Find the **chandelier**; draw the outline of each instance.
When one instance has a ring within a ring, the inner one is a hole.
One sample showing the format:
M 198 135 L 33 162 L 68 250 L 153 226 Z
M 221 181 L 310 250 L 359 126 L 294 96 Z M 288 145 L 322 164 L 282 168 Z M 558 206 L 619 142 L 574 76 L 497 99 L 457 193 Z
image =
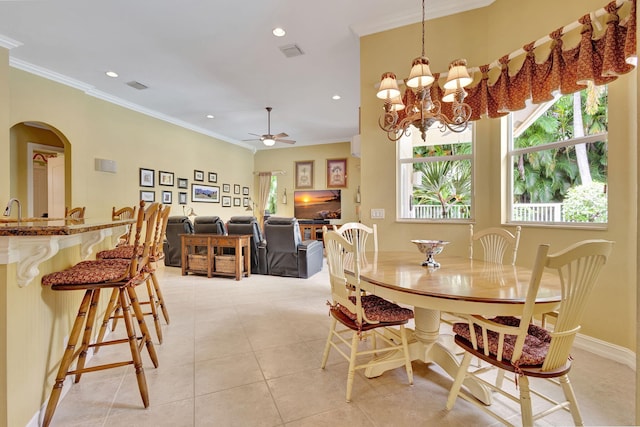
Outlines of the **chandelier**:
M 402 136 L 411 134 L 410 124 L 419 130 L 424 141 L 427 129 L 437 122 L 441 131 L 463 132 L 467 127 L 471 114 L 471 107 L 463 101 L 467 94 L 464 88 L 473 81 L 466 67 L 466 60 L 462 59 L 455 60 L 450 64 L 446 82 L 443 87 L 445 91 L 441 98 L 442 101 L 452 103 L 451 116 L 447 116 L 441 109 L 441 101 L 432 98 L 431 90 L 435 79 L 431 73 L 429 66 L 429 60 L 425 55 L 425 1 L 422 0 L 422 55 L 413 60 L 409 78 L 404 80 L 407 89 L 401 98 L 395 73 L 385 72 L 382 77 L 378 92 L 377 97 L 384 100 L 384 114 L 379 117 L 379 125 L 387 134 L 388 139 L 392 141 L 398 141 Z

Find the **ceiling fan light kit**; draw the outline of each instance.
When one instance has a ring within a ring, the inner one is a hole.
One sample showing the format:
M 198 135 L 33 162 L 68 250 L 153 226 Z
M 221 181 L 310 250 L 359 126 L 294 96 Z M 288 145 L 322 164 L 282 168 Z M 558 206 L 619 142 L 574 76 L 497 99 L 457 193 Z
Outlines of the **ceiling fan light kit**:
M 292 144 L 296 142 L 295 140 L 283 139 L 289 136 L 288 134 L 284 133 L 280 133 L 275 135 L 271 134 L 270 121 L 270 114 L 272 110 L 272 107 L 266 107 L 268 114 L 268 133 L 261 135 L 250 133 L 250 135 L 258 136 L 260 139 L 250 139 L 244 141 L 261 141 L 264 145 L 269 147 L 273 146 L 277 142 Z

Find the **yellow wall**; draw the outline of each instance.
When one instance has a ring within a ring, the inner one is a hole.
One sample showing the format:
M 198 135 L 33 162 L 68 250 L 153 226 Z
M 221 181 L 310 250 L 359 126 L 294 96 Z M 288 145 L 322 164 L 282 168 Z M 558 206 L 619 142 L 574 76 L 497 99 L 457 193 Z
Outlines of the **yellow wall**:
M 610 85 L 609 96 L 609 225 L 607 230 L 601 231 L 524 226 L 518 259 L 518 264 L 531 264 L 538 243 L 550 243 L 553 250 L 585 238 L 603 238 L 617 241 L 614 252 L 590 300 L 582 332 L 587 335 L 636 351 L 635 329 L 629 326 L 636 323 L 636 231 L 637 197 L 636 174 L 637 79 L 635 71 Z M 414 250 L 409 240 L 417 238 L 435 238 L 453 241 L 446 249 L 448 254 L 466 255 L 468 225 L 403 223 L 395 220 L 396 168 L 395 146 L 377 126 L 382 103 L 376 98 L 374 86 L 384 71 L 394 71 L 400 79 L 408 74 L 412 59 L 420 54 L 421 26 L 416 24 L 361 38 L 362 213 L 362 222 L 371 223 L 369 208 L 385 208 L 386 218 L 378 222 L 380 249 L 399 249 Z M 552 1 L 499 0 L 482 9 L 426 22 L 427 55 L 431 60 L 433 72 L 446 71 L 449 61 L 465 56 L 470 67 L 486 64 L 577 19 L 583 14 L 604 6 L 603 0 L 582 0 Z M 505 204 L 501 200 L 502 187 L 500 119 L 484 119 L 477 123 L 475 157 L 475 227 L 501 226 Z
M 68 205 L 87 206 L 87 216 L 96 217 L 110 215 L 112 206 L 134 205 L 139 199 L 139 167 L 155 170 L 156 182 L 156 201 L 160 201 L 162 190 L 171 190 L 173 194 L 172 215 L 180 215 L 184 212 L 178 202 L 177 178 L 186 178 L 193 184 L 194 169 L 205 171 L 206 185 L 239 184 L 250 188 L 253 192 L 253 176 L 246 171 L 253 171 L 253 154 L 251 150 L 236 146 L 153 118 L 86 95 L 75 89 L 61 85 L 16 69 L 10 69 L 11 95 L 10 126 L 29 120 L 50 124 L 69 140 L 71 156 L 65 151 L 65 157 L 69 156 L 70 166 L 71 194 L 67 196 Z M 222 208 L 220 203 L 192 203 L 190 186 L 188 191 L 188 205 L 193 206 L 199 215 L 217 215 L 227 220 L 230 216 L 244 214 L 243 207 Z M 117 173 L 98 172 L 94 167 L 95 157 L 117 161 Z M 174 173 L 174 187 L 158 186 L 158 174 L 160 170 Z M 208 172 L 216 172 L 218 177 L 217 184 L 206 183 Z
M 294 208 L 293 199 L 295 188 L 295 161 L 314 161 L 314 189 L 327 189 L 327 172 L 326 159 L 347 158 L 347 188 L 341 188 L 342 212 L 342 219 L 338 222 L 358 221 L 356 209 L 355 195 L 360 182 L 360 158 L 350 157 L 350 143 L 345 142 L 325 145 L 306 146 L 258 151 L 255 155 L 255 165 L 256 171 L 269 171 L 280 170 L 284 171 L 285 175 L 278 175 L 278 203 L 276 216 L 294 216 Z M 282 194 L 285 187 L 288 197 L 286 206 L 282 204 Z M 256 177 L 255 188 L 258 182 Z

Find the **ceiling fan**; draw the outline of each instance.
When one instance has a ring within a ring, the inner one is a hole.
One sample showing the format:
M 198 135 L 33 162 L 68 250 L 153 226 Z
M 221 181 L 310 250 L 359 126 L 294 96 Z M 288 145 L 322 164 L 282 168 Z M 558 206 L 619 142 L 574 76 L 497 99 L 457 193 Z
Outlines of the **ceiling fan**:
M 276 135 L 271 135 L 270 124 L 270 114 L 272 110 L 272 107 L 266 107 L 268 114 L 268 133 L 261 135 L 250 133 L 248 134 L 258 137 L 257 139 L 249 139 L 244 141 L 261 141 L 266 146 L 274 146 L 275 142 L 279 142 L 293 144 L 297 141 L 286 139 L 281 139 L 290 136 L 285 133 L 280 133 Z

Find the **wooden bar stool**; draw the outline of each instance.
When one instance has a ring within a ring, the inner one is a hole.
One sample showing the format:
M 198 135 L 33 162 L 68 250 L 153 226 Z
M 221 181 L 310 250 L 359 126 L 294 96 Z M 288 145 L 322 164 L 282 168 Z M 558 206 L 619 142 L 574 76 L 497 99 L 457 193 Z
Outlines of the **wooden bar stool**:
M 162 344 L 163 340 L 162 330 L 159 319 L 158 309 L 160 309 L 167 324 L 170 322 L 167 308 L 155 271 L 157 267 L 157 262 L 164 259 L 163 242 L 165 238 L 167 223 L 171 207 L 168 205 L 160 210 L 154 231 L 150 253 L 148 272 L 146 283 L 148 297 L 148 301 L 140 301 L 140 305 L 149 305 L 150 310 L 142 314 L 152 316 L 154 323 L 159 343 Z M 100 330 L 98 335 L 97 342 L 101 342 L 105 335 L 110 319 L 112 322 L 112 330 L 114 330 L 117 320 L 122 317 L 119 313 L 121 308 L 119 303 L 118 294 L 118 290 L 114 289 L 107 307 Z M 97 254 L 97 259 L 128 259 L 132 256 L 134 249 L 133 245 L 122 245 L 113 249 L 101 251 Z
M 118 209 L 114 206 L 112 209 L 112 221 L 130 219 L 135 219 L 138 207 L 134 205 L 133 207 L 126 206 Z M 134 227 L 133 225 L 128 225 L 126 232 L 118 237 L 118 242 L 115 247 L 118 247 L 124 245 L 131 245 L 131 236 L 133 235 Z M 116 314 L 112 323 L 112 331 L 115 331 L 118 318 L 123 317 L 119 314 L 120 308 L 118 307 Z M 112 297 L 117 297 L 117 292 L 115 289 L 112 293 Z M 130 254 L 129 256 L 126 258 L 130 258 Z
M 79 220 L 84 219 L 86 207 L 81 207 L 71 208 L 65 207 L 65 218 Z
M 137 211 L 137 206 L 133 205 L 135 206 L 130 207 L 126 206 L 119 209 L 114 206 L 112 209 L 112 221 L 130 219 L 135 219 Z M 118 242 L 115 246 L 127 245 L 131 244 L 131 238 L 133 230 L 133 226 L 128 226 L 127 231 L 118 238 Z
M 66 270 L 45 275 L 42 279 L 42 284 L 50 286 L 52 290 L 61 291 L 85 290 L 84 295 L 70 334 L 47 405 L 42 426 L 48 426 L 53 418 L 61 393 L 65 378 L 69 375 L 75 375 L 75 383 L 79 381 L 83 373 L 114 368 L 130 364 L 134 366 L 140 394 L 145 408 L 149 406 L 149 396 L 140 353 L 141 347 L 146 346 L 154 367 L 158 367 L 158 359 L 136 294 L 135 287 L 146 280 L 152 241 L 159 205 L 154 203 L 144 210 L 145 202 L 141 201 L 137 220 L 133 256 L 129 259 L 119 259 L 84 261 L 77 264 Z M 95 343 L 91 342 L 101 289 L 118 289 L 117 297 L 122 309 L 127 334 L 127 338 Z M 85 366 L 88 351 L 103 345 L 129 344 L 132 359 L 92 366 Z M 137 336 L 134 324 L 134 316 L 139 326 L 141 337 Z M 145 237 L 141 242 L 140 236 L 144 225 Z M 71 364 L 77 360 L 76 367 L 70 371 Z M 79 348 L 75 349 L 82 333 L 82 338 Z M 141 255 L 138 249 L 139 245 L 142 249 Z

